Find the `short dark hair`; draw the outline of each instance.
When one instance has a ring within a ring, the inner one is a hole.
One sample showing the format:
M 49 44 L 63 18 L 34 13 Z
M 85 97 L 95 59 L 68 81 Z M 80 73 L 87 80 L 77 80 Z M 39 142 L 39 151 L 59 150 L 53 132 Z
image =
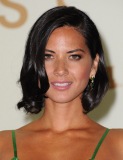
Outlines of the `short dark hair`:
M 48 77 L 47 76 L 44 65 L 44 58 L 45 48 L 49 37 L 53 31 L 57 28 L 65 26 L 69 26 L 73 27 L 84 36 L 85 40 L 90 52 L 92 59 L 96 58 L 96 54 L 98 54 L 100 58 L 97 72 L 95 77 L 95 81 L 93 91 L 90 87 L 89 82 L 82 95 L 81 101 L 85 112 L 87 113 L 97 106 L 106 92 L 109 86 L 108 79 L 104 59 L 104 55 L 102 46 L 99 33 L 93 21 L 89 18 L 87 14 L 76 8 L 72 6 L 66 7 L 68 6 L 61 6 L 57 7 L 51 9 L 47 11 L 42 15 L 38 19 L 33 26 L 28 36 L 26 45 L 24 58 L 20 76 L 20 81 L 22 88 L 23 96 L 21 101 L 17 104 L 19 109 L 22 107 L 24 107 L 26 111 L 32 113 L 36 113 L 40 112 L 43 106 L 44 106 L 45 94 L 49 87 Z M 41 86 L 39 89 L 38 81 L 40 81 Z

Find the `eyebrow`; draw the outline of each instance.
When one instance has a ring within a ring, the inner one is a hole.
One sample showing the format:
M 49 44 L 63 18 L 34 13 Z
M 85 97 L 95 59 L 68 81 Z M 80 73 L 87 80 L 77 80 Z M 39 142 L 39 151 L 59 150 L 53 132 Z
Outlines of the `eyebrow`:
M 44 51 L 48 52 L 55 53 L 54 51 L 47 49 Z
M 72 53 L 80 51 L 84 53 L 86 52 L 82 49 L 73 49 L 75 50 L 71 50 L 66 53 Z M 54 51 L 47 49 L 44 51 L 48 52 L 55 53 Z
M 69 51 L 66 53 L 72 53 L 80 51 L 84 53 L 86 52 L 82 49 L 76 49 L 74 50 Z

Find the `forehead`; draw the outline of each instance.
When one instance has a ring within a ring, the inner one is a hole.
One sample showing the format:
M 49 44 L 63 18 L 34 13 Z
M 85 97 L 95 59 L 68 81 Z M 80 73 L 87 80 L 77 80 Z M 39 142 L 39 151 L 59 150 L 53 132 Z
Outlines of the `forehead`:
M 67 45 L 71 45 L 80 47 L 84 45 L 85 47 L 86 43 L 85 45 L 85 39 L 82 34 L 73 27 L 65 26 L 64 27 L 60 27 L 54 30 L 51 34 L 48 40 L 47 45 L 47 46 L 52 45 L 56 46 L 56 44 L 65 45 L 65 46 Z

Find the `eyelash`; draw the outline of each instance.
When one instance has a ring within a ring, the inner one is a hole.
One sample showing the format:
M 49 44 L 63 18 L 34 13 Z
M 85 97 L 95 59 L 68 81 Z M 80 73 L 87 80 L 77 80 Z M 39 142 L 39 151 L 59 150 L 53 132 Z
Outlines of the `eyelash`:
M 83 57 L 80 55 L 74 54 L 76 55 L 72 55 L 71 54 L 70 59 L 75 60 L 79 60 Z
M 53 59 L 53 56 L 50 54 L 45 54 L 45 60 L 52 59 Z
M 80 55 L 74 54 L 76 55 L 70 55 L 69 58 L 71 60 L 76 60 L 76 61 L 81 59 L 83 57 Z M 54 58 L 53 55 L 49 54 L 45 54 L 45 60 L 49 60 Z

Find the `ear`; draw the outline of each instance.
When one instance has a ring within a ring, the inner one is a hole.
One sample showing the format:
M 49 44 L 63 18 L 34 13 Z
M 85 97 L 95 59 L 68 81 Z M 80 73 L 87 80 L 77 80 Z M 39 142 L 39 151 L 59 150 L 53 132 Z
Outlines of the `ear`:
M 99 58 L 100 58 L 98 54 L 96 54 L 96 56 L 94 60 L 93 61 L 93 62 L 90 74 L 90 78 L 93 77 L 95 77 L 98 67 L 99 62 Z

